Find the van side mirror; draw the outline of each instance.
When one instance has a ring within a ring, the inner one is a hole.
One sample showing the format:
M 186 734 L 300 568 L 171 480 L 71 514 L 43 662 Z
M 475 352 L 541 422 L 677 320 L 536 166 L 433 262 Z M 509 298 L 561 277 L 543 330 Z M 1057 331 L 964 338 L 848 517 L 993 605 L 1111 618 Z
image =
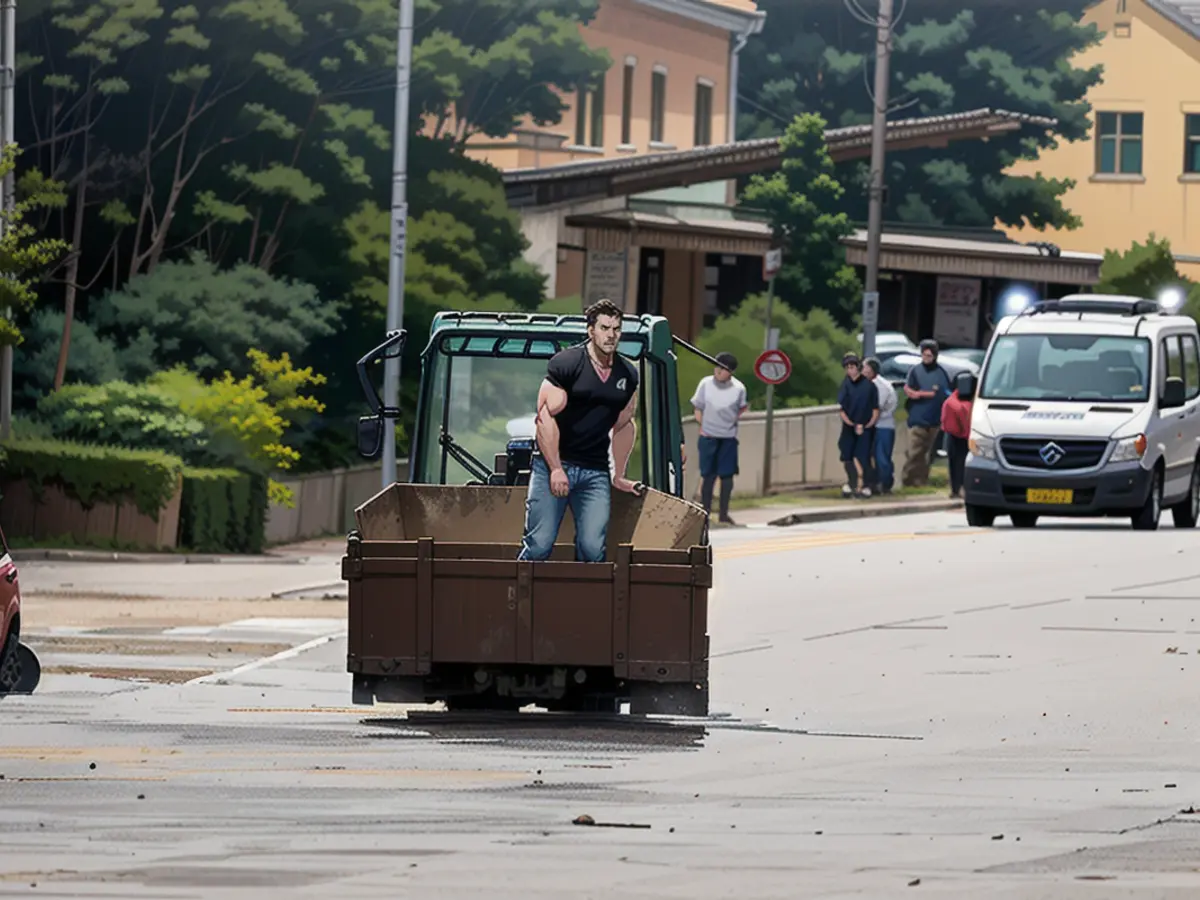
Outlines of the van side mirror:
M 359 417 L 357 428 L 357 444 L 359 455 L 371 461 L 381 456 L 383 440 L 384 418 L 380 415 Z
M 1162 396 L 1160 402 L 1160 407 L 1165 409 L 1176 408 L 1182 406 L 1186 400 L 1184 383 L 1181 377 L 1168 377 L 1165 382 Z

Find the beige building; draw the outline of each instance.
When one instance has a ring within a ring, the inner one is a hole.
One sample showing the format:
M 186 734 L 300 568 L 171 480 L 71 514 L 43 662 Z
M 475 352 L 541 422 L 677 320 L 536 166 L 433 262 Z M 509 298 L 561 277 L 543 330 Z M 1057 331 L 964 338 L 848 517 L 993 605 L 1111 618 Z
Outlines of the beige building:
M 1081 53 L 1074 62 L 1080 66 L 1104 65 L 1103 81 L 1091 89 L 1087 98 L 1092 106 L 1092 138 L 1086 141 L 1064 142 L 1035 161 L 1022 161 L 1012 169 L 1013 174 L 1040 173 L 1049 178 L 1071 178 L 1077 184 L 1062 197 L 1066 207 L 1082 219 L 1082 228 L 1041 232 L 1029 228 L 1005 229 L 1015 240 L 1051 240 L 1065 249 L 1100 253 L 1109 249 L 1124 250 L 1153 234 L 1170 239 L 1180 272 L 1200 281 L 1200 4 L 1192 0 L 1103 0 L 1090 8 L 1083 21 L 1095 24 L 1104 34 L 1099 44 Z
M 752 0 L 601 0 L 595 19 L 581 30 L 588 44 L 606 49 L 613 63 L 601 82 L 567 99 L 570 107 L 558 125 L 538 127 L 529 122 L 505 139 L 479 138 L 470 142 L 468 152 L 503 170 L 509 204 L 521 214 L 528 259 L 546 275 L 550 297 L 612 298 L 629 312 L 667 315 L 678 335 L 689 340 L 751 293 L 763 290 L 762 257 L 771 246 L 771 230 L 760 216 L 736 206 L 735 178 L 777 168 L 781 158 L 778 138 L 736 142 L 739 53 L 765 26 L 765 17 Z M 976 139 L 1022 127 L 1046 127 L 1046 120 L 983 109 L 945 116 L 889 122 L 888 152 L 964 139 Z M 830 130 L 826 137 L 834 160 L 869 157 L 870 126 Z

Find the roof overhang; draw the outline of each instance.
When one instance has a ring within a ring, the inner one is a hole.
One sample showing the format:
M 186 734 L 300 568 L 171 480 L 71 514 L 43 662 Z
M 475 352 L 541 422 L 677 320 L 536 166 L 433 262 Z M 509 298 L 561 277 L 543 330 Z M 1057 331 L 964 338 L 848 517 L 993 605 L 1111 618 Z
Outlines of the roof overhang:
M 763 11 L 742 10 L 726 5 L 708 0 L 633 0 L 642 6 L 738 34 L 756 34 L 762 31 L 766 15 Z
M 632 210 L 623 210 L 612 213 L 584 214 L 566 217 L 565 224 L 569 227 L 581 229 L 587 250 L 615 252 L 638 246 L 652 247 L 657 249 L 741 255 L 763 255 L 772 247 L 772 234 L 770 226 L 763 222 L 731 219 L 713 220 L 697 220 Z
M 774 137 L 677 151 L 641 154 L 622 158 L 590 160 L 536 168 L 511 169 L 502 173 L 509 204 L 515 207 L 548 206 L 574 203 L 606 197 L 627 196 L 667 188 L 682 187 L 770 171 L 782 164 L 780 138 Z M 951 141 L 985 138 L 1029 126 L 1049 128 L 1057 124 L 1054 119 L 985 108 L 961 113 L 888 122 L 885 142 L 889 152 L 911 148 L 944 146 Z M 831 157 L 837 162 L 870 156 L 871 125 L 863 125 L 827 130 L 825 136 Z
M 1041 246 L 1001 241 L 974 240 L 890 233 L 881 235 L 879 269 L 900 272 L 916 272 L 954 276 L 1007 279 L 1066 285 L 1093 285 L 1099 282 L 1103 255 L 1062 250 L 1055 255 L 1050 244 Z M 867 231 L 859 230 L 841 241 L 846 247 L 847 263 L 865 267 L 867 259 Z

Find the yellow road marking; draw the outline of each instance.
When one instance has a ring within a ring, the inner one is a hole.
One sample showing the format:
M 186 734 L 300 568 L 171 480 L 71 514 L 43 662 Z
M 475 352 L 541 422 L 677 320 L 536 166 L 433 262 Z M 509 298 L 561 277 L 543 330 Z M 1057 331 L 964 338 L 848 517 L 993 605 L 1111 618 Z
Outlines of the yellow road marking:
M 829 532 L 809 534 L 733 545 L 725 548 L 714 548 L 714 554 L 717 560 L 727 560 L 807 549 L 816 549 L 864 543 L 877 543 L 932 539 L 948 537 L 963 537 L 975 534 L 971 532 L 952 532 L 941 534 L 895 533 L 889 534 L 866 534 Z

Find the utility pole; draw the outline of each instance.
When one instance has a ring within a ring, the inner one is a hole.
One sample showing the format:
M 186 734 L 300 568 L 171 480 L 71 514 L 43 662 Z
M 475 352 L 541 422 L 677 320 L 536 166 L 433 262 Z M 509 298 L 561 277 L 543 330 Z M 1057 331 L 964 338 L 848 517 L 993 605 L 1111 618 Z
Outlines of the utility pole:
M 0 13 L 2 17 L 2 32 L 0 44 L 0 118 L 2 122 L 2 148 L 8 148 L 14 142 L 15 48 L 15 30 L 16 0 L 0 0 Z M 11 435 L 13 391 L 13 361 L 14 349 L 12 345 L 5 345 L 0 351 L 0 440 L 7 440 Z M 14 175 L 11 171 L 5 178 L 0 193 L 0 202 L 6 214 L 10 214 L 14 205 Z M 6 233 L 7 221 L 0 219 L 0 235 Z M 5 316 L 11 320 L 12 309 L 5 309 Z
M 386 327 L 388 333 L 401 329 L 403 321 L 407 212 L 406 195 L 410 92 L 412 72 L 412 49 L 415 0 L 399 0 L 394 139 L 393 177 L 391 211 L 391 251 L 389 269 Z M 396 418 L 383 418 L 382 487 L 387 488 L 397 479 Z M 393 410 L 399 408 L 401 358 L 397 356 L 384 359 L 384 406 Z
M 892 30 L 892 0 L 879 0 L 879 10 L 877 22 L 872 140 L 871 150 L 866 279 L 862 310 L 863 328 L 863 356 L 874 356 L 879 306 L 878 278 L 881 243 L 885 166 L 886 122 L 888 102 L 889 70 Z
M 776 277 L 782 265 L 782 249 L 774 248 L 764 256 L 763 265 L 764 275 L 768 283 L 764 346 L 764 351 L 777 349 L 778 335 L 773 326 L 773 306 L 775 294 Z M 773 449 L 773 420 L 775 385 L 768 382 L 766 389 L 766 409 L 763 468 L 762 495 L 767 495 L 770 487 Z

